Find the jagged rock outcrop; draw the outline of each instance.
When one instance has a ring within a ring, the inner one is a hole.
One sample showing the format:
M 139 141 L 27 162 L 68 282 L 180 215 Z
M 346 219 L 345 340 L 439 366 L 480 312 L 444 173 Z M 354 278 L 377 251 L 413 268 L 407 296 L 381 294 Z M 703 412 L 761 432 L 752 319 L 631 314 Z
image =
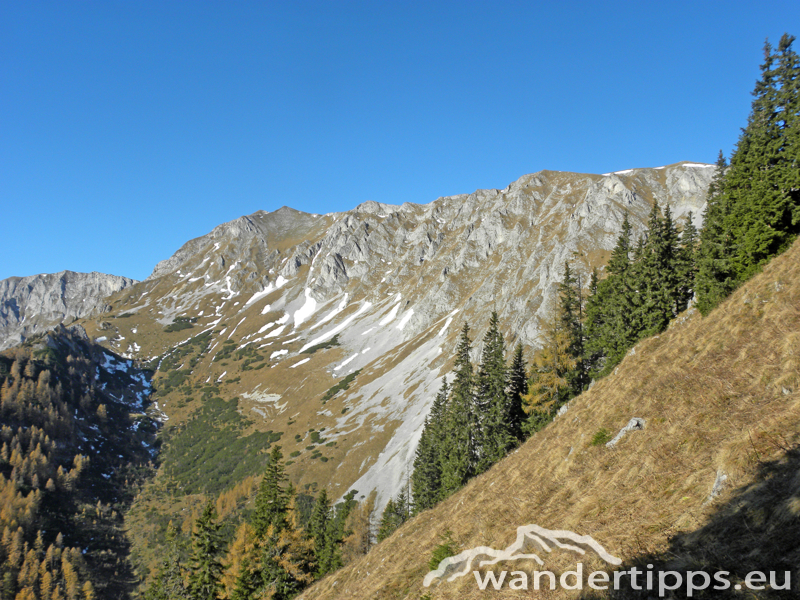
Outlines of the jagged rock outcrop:
M 108 306 L 105 298 L 135 283 L 134 279 L 95 272 L 85 273 L 64 271 L 54 274 L 46 274 L 24 277 L 12 277 L 0 281 L 0 350 L 19 343 L 34 334 L 42 332 L 61 322 L 87 317 L 103 312 Z

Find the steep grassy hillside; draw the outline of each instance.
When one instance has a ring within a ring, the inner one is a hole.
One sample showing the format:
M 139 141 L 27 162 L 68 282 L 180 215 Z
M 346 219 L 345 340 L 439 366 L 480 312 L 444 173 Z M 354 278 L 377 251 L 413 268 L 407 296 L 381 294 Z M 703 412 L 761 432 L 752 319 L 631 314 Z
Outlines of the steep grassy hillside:
M 533 597 L 524 591 L 480 592 L 472 575 L 424 589 L 422 584 L 432 552 L 449 530 L 461 550 L 479 546 L 505 548 L 514 541 L 518 526 L 534 523 L 543 527 L 589 535 L 629 565 L 654 563 L 657 568 L 727 570 L 734 584 L 751 570 L 792 570 L 794 587 L 800 584 L 800 290 L 800 242 L 796 244 L 706 318 L 694 312 L 677 319 L 666 333 L 636 345 L 614 373 L 574 400 L 564 414 L 511 455 L 437 507 L 416 516 L 366 556 L 308 589 L 301 598 L 312 599 L 433 598 Z M 497 570 L 574 569 L 575 555 L 565 551 L 546 557 L 546 568 L 524 560 L 497 566 Z M 604 444 L 634 417 L 646 420 L 645 430 L 631 432 L 612 449 Z M 536 592 L 540 598 L 579 597 L 580 591 Z M 746 597 L 796 597 L 797 591 L 780 592 L 765 590 Z M 585 569 L 610 567 L 597 558 L 583 557 Z

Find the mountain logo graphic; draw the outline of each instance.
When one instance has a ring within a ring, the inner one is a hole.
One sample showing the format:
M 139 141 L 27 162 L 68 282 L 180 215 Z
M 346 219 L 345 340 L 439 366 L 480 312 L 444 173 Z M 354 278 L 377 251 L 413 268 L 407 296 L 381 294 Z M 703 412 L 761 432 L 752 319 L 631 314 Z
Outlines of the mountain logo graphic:
M 545 529 L 534 524 L 517 527 L 517 536 L 515 542 L 506 548 L 500 550 L 485 546 L 475 547 L 441 561 L 436 570 L 430 572 L 424 577 L 423 585 L 428 588 L 433 582 L 452 581 L 469 573 L 472 569 L 492 565 L 501 561 L 532 560 L 543 566 L 545 562 L 534 551 L 550 553 L 554 549 L 563 549 L 572 551 L 580 555 L 592 552 L 608 563 L 617 566 L 622 564 L 622 560 L 608 553 L 598 542 L 588 535 L 580 535 L 570 531 Z

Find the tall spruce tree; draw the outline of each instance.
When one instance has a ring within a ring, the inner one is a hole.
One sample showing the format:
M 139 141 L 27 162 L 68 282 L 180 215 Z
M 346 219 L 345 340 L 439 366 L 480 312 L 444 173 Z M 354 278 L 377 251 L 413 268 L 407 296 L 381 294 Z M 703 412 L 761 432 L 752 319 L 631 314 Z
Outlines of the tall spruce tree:
M 680 246 L 676 258 L 676 273 L 678 281 L 678 288 L 676 298 L 676 312 L 679 313 L 687 309 L 694 295 L 695 280 L 697 272 L 697 261 L 698 233 L 693 221 L 693 214 L 691 210 L 687 215 L 685 224 L 681 233 Z
M 594 268 L 591 275 L 589 285 L 586 306 L 584 328 L 585 333 L 584 356 L 584 363 L 588 379 L 595 377 L 603 369 L 605 358 L 605 349 L 601 341 L 605 324 L 604 304 L 598 294 L 599 278 L 597 268 Z
M 560 314 L 561 324 L 569 340 L 568 352 L 575 359 L 575 368 L 565 376 L 573 396 L 581 393 L 588 384 L 588 378 L 583 359 L 585 351 L 584 346 L 583 311 L 583 293 L 579 277 L 571 268 L 569 262 L 565 261 L 563 278 L 558 287 L 560 306 Z
M 192 600 L 215 600 L 221 588 L 222 565 L 219 557 L 222 550 L 222 544 L 219 531 L 220 525 L 217 521 L 217 513 L 213 502 L 209 499 L 200 517 L 196 520 L 192 533 L 192 550 L 190 562 L 189 593 Z
M 282 528 L 278 529 L 275 525 L 270 525 L 264 538 L 258 541 L 261 550 L 257 572 L 260 576 L 260 582 L 254 598 L 269 598 L 273 600 L 288 600 L 294 596 L 313 580 L 314 555 L 313 542 L 309 540 L 299 524 L 298 512 L 295 506 L 295 498 L 293 490 L 289 489 L 288 500 L 285 517 L 282 521 Z
M 316 568 L 315 575 L 320 577 L 328 572 L 333 558 L 332 554 L 333 546 L 330 527 L 332 519 L 331 507 L 327 492 L 323 487 L 317 498 L 308 526 L 308 536 L 313 540 Z
M 619 237 L 607 266 L 608 276 L 597 284 L 597 292 L 591 299 L 587 312 L 591 310 L 592 316 L 600 326 L 592 331 L 589 340 L 589 351 L 602 353 L 602 370 L 591 374 L 592 377 L 603 376 L 609 373 L 624 357 L 627 350 L 635 344 L 641 327 L 641 318 L 642 310 L 635 285 L 637 280 L 630 254 L 634 251 L 632 239 L 632 228 L 626 211 L 624 216 Z
M 478 461 L 476 467 L 477 472 L 482 472 L 501 459 L 514 444 L 516 439 L 511 430 L 511 404 L 507 394 L 508 380 L 505 359 L 504 341 L 499 329 L 499 319 L 497 313 L 493 311 L 490 320 L 489 328 L 483 339 L 483 348 L 481 360 L 476 379 L 476 406 L 480 419 L 480 438 L 478 444 Z
M 424 423 L 423 429 L 416 452 L 412 479 L 413 501 L 414 513 L 433 507 L 441 498 L 442 450 L 442 440 L 444 433 L 447 407 L 448 389 L 446 376 L 439 391 L 434 400 L 431 410 Z
M 509 429 L 511 434 L 520 442 L 523 438 L 523 424 L 525 420 L 525 414 L 522 407 L 522 399 L 528 392 L 527 364 L 524 356 L 524 352 L 522 344 L 518 343 L 515 348 L 508 370 L 509 389 L 508 393 L 509 401 Z
M 707 314 L 735 289 L 735 274 L 731 260 L 733 252 L 733 241 L 732 234 L 728 227 L 730 213 L 727 195 L 725 193 L 725 175 L 728 168 L 727 161 L 721 149 L 716 164 L 716 168 L 707 195 L 707 203 L 703 218 L 703 227 L 700 232 L 695 287 L 697 298 L 697 307 L 703 315 Z
M 270 526 L 274 526 L 276 530 L 284 529 L 288 502 L 288 495 L 284 485 L 287 479 L 284 466 L 282 461 L 283 457 L 280 445 L 272 448 L 267 466 L 255 499 L 254 512 L 251 521 L 257 538 L 263 538 Z
M 164 558 L 156 573 L 156 575 L 144 595 L 145 600 L 190 600 L 190 595 L 185 583 L 184 573 L 185 569 L 180 560 L 181 548 L 180 539 L 171 520 L 168 524 L 166 536 L 167 541 Z
M 634 286 L 639 297 L 640 318 L 635 329 L 635 339 L 639 339 L 663 331 L 675 314 L 675 308 L 679 300 L 679 283 L 677 275 L 677 253 L 678 237 L 668 206 L 663 217 L 658 202 L 655 202 L 649 218 L 647 237 L 641 253 L 637 252 L 634 262 L 636 275 Z
M 448 496 L 464 485 L 476 473 L 477 455 L 478 418 L 475 405 L 473 368 L 470 360 L 471 341 L 469 337 L 469 325 L 465 322 L 457 348 L 453 382 L 447 408 L 442 453 L 442 497 Z
M 410 508 L 408 498 L 405 491 L 401 490 L 395 498 L 390 499 L 386 506 L 382 515 L 377 538 L 379 542 L 387 538 L 403 524 L 407 521 L 410 516 Z
M 740 284 L 760 269 L 762 265 L 774 255 L 786 249 L 800 232 L 800 170 L 798 166 L 800 126 L 800 60 L 792 48 L 795 37 L 783 34 L 776 52 L 766 41 L 760 79 L 753 90 L 754 98 L 746 127 L 742 131 L 721 186 L 716 186 L 710 194 L 701 239 L 697 281 L 698 308 L 706 314 Z
M 798 148 L 791 143 L 796 137 L 798 101 L 797 90 L 800 67 L 797 55 L 791 48 L 795 37 L 783 34 L 776 53 L 765 41 L 764 60 L 761 66 L 762 77 L 756 84 L 751 112 L 731 160 L 731 169 L 726 178 L 725 191 L 732 206 L 729 226 L 735 241 L 733 262 L 739 284 L 750 277 L 773 255 L 786 249 L 800 229 L 800 197 L 797 190 L 800 185 L 800 172 L 798 168 Z

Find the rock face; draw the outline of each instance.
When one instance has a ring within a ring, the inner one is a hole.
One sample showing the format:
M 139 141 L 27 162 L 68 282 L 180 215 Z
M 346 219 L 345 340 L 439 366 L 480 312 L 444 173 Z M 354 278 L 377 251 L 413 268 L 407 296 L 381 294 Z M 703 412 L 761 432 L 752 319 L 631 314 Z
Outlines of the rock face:
M 325 440 L 336 445 L 326 466 L 304 455 L 305 442 L 285 449 L 298 451 L 296 485 L 316 483 L 337 492 L 378 490 L 378 506 L 400 490 L 409 475 L 422 424 L 449 365 L 462 323 L 471 327 L 475 360 L 492 310 L 498 313 L 508 349 L 519 341 L 530 351 L 540 346 L 541 327 L 549 316 L 567 259 L 587 286 L 591 269 L 604 266 L 619 234 L 624 215 L 628 213 L 635 237 L 642 234 L 654 201 L 670 209 L 680 229 L 690 213 L 699 227 L 714 166 L 681 163 L 652 169 L 637 169 L 601 175 L 546 171 L 523 176 L 502 190 L 487 190 L 436 199 L 428 204 L 387 205 L 369 201 L 345 212 L 317 216 L 285 208 L 269 213 L 260 211 L 219 226 L 206 235 L 187 242 L 172 257 L 158 264 L 149 278 L 114 297 L 114 309 L 134 316 L 113 320 L 115 332 L 88 328 L 88 334 L 107 337 L 112 348 L 135 358 L 166 356 L 190 337 L 204 331 L 209 337 L 207 353 L 196 362 L 177 362 L 197 384 L 223 381 L 226 398 L 238 398 L 241 411 L 258 420 L 262 429 L 284 432 L 284 440 L 301 439 L 310 431 L 325 431 Z M 223 347 L 260 352 L 270 368 L 254 372 L 239 370 L 236 361 L 214 360 Z M 324 393 L 348 374 L 355 378 L 346 389 L 322 401 Z M 166 338 L 163 331 L 178 318 L 194 327 Z M 260 403 L 247 398 L 274 398 Z M 318 350 L 329 341 L 334 349 Z
M 24 277 L 12 277 L 0 281 L 0 349 L 4 349 L 21 342 L 31 335 L 43 332 L 61 322 L 95 315 L 107 309 L 106 297 L 137 282 L 128 278 L 94 272 L 90 273 L 77 273 L 68 270 L 53 274 L 46 274 Z

